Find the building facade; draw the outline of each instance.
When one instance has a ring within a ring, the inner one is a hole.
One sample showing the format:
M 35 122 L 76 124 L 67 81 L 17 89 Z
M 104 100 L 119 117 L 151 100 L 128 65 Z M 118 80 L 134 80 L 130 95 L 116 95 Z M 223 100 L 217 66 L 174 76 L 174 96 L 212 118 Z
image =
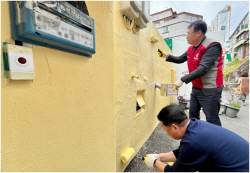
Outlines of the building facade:
M 228 41 L 226 43 L 226 49 L 225 53 L 227 56 L 227 61 L 231 61 L 235 58 L 243 59 L 248 56 L 249 56 L 249 14 L 248 12 L 239 24 L 236 29 L 230 37 Z
M 187 29 L 190 23 L 191 23 L 199 19 L 203 20 L 203 16 L 186 12 L 177 13 L 177 12 L 172 10 L 172 8 L 170 8 L 163 11 L 152 14 L 150 16 L 152 22 L 156 27 L 159 32 L 162 36 L 164 40 L 169 39 L 177 38 L 181 38 L 186 37 L 187 33 Z
M 215 18 L 211 23 L 211 26 L 210 26 L 208 31 L 210 32 L 214 32 L 224 30 L 225 32 L 225 40 L 226 42 L 229 38 L 230 34 L 230 26 L 231 10 L 231 6 L 226 6 L 223 10 L 219 12 Z

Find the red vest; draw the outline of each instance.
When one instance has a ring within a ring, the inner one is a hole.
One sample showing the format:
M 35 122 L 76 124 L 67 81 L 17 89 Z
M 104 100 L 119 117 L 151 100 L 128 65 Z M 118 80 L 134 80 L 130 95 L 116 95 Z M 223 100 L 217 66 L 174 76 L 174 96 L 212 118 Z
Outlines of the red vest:
M 213 65 L 209 71 L 204 75 L 192 81 L 193 86 L 199 88 L 215 88 L 219 87 L 223 85 L 223 69 L 222 67 L 223 63 L 222 50 L 221 53 L 219 57 L 218 57 Z M 195 52 L 195 48 L 192 46 L 189 47 L 187 53 L 187 61 L 189 72 L 190 73 L 198 68 L 199 65 L 201 61 L 203 55 L 206 51 L 209 46 L 216 41 L 211 40 L 211 39 L 206 37 L 200 45 Z

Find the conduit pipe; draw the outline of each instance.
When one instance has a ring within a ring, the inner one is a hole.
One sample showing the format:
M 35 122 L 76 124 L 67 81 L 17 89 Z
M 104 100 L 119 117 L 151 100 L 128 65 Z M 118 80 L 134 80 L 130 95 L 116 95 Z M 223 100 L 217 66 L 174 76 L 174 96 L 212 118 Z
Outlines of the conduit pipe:
M 176 69 L 175 68 L 171 68 L 171 83 L 175 83 L 176 79 Z M 171 98 L 171 102 L 174 103 L 175 103 L 175 97 L 172 96 Z

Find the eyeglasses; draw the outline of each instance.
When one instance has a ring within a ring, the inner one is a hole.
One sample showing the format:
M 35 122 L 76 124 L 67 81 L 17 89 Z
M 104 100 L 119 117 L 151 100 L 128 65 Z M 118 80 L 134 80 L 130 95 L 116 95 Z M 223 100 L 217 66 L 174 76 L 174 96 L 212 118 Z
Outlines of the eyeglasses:
M 189 36 L 193 34 L 194 33 L 195 33 L 197 32 L 193 32 L 191 33 L 187 33 L 187 36 Z

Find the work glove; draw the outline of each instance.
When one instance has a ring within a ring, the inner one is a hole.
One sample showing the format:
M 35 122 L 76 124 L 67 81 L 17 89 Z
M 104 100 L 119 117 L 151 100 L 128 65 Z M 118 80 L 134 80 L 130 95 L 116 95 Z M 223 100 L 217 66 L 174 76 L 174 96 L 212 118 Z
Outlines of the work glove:
M 144 159 L 143 163 L 147 165 L 150 169 L 154 168 L 154 164 L 155 160 L 160 160 L 159 156 L 156 154 L 147 154 L 144 158 Z
M 176 81 L 174 85 L 175 85 L 174 88 L 178 90 L 178 88 L 179 88 L 183 85 L 183 81 L 180 79 Z
M 167 59 L 169 55 L 170 54 L 168 54 L 164 51 L 163 51 L 160 49 L 158 49 L 158 53 L 160 57 L 165 58 Z

